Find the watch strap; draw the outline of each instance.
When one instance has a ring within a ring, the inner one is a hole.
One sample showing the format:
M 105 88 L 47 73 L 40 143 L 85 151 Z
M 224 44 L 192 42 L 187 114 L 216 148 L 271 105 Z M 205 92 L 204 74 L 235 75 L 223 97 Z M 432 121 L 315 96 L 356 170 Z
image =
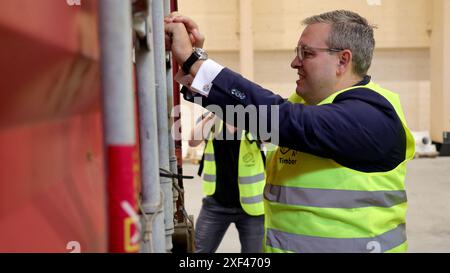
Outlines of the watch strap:
M 182 69 L 185 74 L 189 74 L 189 72 L 192 66 L 200 57 L 199 57 L 194 51 L 184 63 L 183 62 Z

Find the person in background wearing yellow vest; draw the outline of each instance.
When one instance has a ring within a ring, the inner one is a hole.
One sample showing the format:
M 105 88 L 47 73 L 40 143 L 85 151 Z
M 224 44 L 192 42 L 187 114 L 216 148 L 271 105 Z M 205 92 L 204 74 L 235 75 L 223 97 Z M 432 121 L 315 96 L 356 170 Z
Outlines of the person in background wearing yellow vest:
M 217 105 L 226 113 L 226 105 L 263 106 L 280 110 L 278 123 L 270 126 L 279 128 L 279 146 L 267 159 L 267 182 L 264 192 L 265 216 L 265 239 L 264 246 L 266 252 L 401 252 L 407 251 L 405 215 L 407 207 L 405 185 L 406 163 L 414 156 L 414 140 L 406 124 L 398 95 L 375 84 L 367 73 L 371 63 L 375 43 L 372 26 L 359 14 L 345 10 L 336 10 L 307 18 L 303 22 L 306 26 L 298 41 L 291 65 L 298 75 L 296 83 L 296 103 L 284 99 L 209 59 L 186 62 L 198 40 L 204 41 L 195 22 L 179 14 L 173 14 L 166 18 L 166 41 L 178 63 L 183 65 L 184 71 L 194 78 L 192 84 L 184 92 L 194 97 L 203 95 L 202 106 Z M 271 122 L 268 114 L 262 117 Z M 248 124 L 243 129 L 251 128 Z
M 234 223 L 238 231 L 242 253 L 258 253 L 263 251 L 264 223 L 264 217 L 263 192 L 265 184 L 265 176 L 264 155 L 261 151 L 257 141 L 248 133 L 227 124 L 223 124 L 213 113 L 209 113 L 192 129 L 189 144 L 193 148 L 206 140 L 205 148 L 202 161 L 203 171 L 203 191 L 206 196 L 202 202 L 202 207 L 196 223 L 195 234 L 196 253 L 212 253 L 216 251 L 222 240 L 224 235 L 230 224 Z

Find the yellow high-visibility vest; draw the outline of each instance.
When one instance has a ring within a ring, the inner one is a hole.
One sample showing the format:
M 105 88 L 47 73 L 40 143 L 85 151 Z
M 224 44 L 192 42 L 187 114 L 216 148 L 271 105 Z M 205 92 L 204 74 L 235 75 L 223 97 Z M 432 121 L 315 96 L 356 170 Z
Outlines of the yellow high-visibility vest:
M 256 141 L 250 142 L 253 139 L 247 139 L 247 134 L 243 131 L 242 131 L 239 154 L 238 165 L 238 185 L 240 197 L 240 202 L 243 209 L 249 215 L 255 216 L 264 214 L 263 193 L 265 182 L 265 171 L 264 162 L 259 148 Z M 213 195 L 216 187 L 216 168 L 213 141 L 213 132 L 210 132 L 204 152 L 203 179 L 203 191 L 205 195 Z M 220 124 L 220 130 L 223 130 L 223 121 Z M 253 138 L 249 132 L 249 138 Z
M 404 161 L 392 170 L 384 172 L 363 172 L 344 167 L 333 160 L 306 153 L 279 147 L 267 158 L 267 182 L 264 193 L 265 217 L 265 252 L 403 252 L 407 250 L 407 242 L 405 228 L 405 218 L 407 203 L 404 181 L 407 161 L 413 158 L 415 146 L 413 137 L 405 122 L 398 95 L 371 82 L 366 85 L 353 87 L 339 91 L 322 101 L 319 105 L 332 103 L 335 97 L 343 92 L 358 88 L 367 88 L 380 94 L 390 102 L 402 122 L 406 137 L 406 151 Z

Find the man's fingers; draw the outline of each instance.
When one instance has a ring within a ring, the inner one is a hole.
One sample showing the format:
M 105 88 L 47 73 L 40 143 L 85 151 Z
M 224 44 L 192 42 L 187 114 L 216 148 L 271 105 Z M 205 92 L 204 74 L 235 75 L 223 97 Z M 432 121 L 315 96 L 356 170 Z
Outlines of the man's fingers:
M 194 39 L 194 43 L 193 43 L 195 47 L 199 47 L 202 48 L 204 43 L 205 39 L 204 35 L 199 32 L 198 29 L 194 29 L 191 31 L 191 35 L 192 35 Z
M 195 38 L 192 33 L 189 33 L 189 37 L 192 45 L 195 45 L 193 46 L 197 47 L 196 44 Z
M 165 47 L 166 51 L 167 51 L 171 50 L 172 42 L 172 36 L 170 34 L 166 33 L 165 34 Z
M 164 18 L 164 20 L 166 24 L 179 23 L 185 24 L 184 25 L 186 29 L 189 34 L 189 38 L 193 46 L 202 48 L 204 43 L 205 39 L 204 35 L 200 33 L 199 28 L 198 30 L 198 25 L 191 19 L 178 13 L 175 13 L 175 12 Z
M 186 29 L 184 24 L 180 23 L 165 23 L 165 42 L 166 48 L 170 48 L 176 61 L 179 63 L 183 63 L 190 55 L 192 52 L 192 44 L 190 40 L 189 34 Z
M 198 25 L 195 22 L 195 21 L 188 17 L 182 15 L 181 13 L 177 12 L 173 12 L 168 16 L 165 18 L 168 20 L 170 20 L 170 22 L 174 22 L 181 23 L 185 24 L 185 25 L 189 32 L 193 29 L 198 29 Z
M 172 18 L 173 22 L 183 23 L 186 27 L 189 30 L 187 31 L 192 31 L 192 29 L 198 29 L 198 25 L 191 19 L 188 17 L 179 15 Z

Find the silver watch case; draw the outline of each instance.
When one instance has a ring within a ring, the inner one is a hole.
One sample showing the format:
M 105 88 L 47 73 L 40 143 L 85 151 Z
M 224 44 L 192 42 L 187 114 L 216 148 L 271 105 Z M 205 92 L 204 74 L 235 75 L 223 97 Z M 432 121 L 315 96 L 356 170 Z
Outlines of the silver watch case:
M 198 60 L 204 60 L 208 59 L 208 55 L 206 51 L 204 49 L 195 47 L 193 48 L 193 52 L 198 58 Z

